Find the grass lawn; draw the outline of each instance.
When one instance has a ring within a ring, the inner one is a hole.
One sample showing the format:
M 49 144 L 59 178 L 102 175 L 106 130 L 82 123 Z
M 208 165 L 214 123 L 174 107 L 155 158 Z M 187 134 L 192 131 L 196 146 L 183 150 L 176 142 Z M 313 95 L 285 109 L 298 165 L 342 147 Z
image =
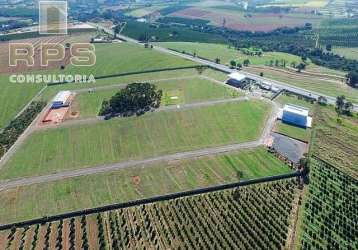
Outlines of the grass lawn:
M 14 83 L 9 83 L 8 76 L 0 76 L 0 130 L 9 124 L 9 123 L 16 115 L 36 94 L 44 86 L 39 84 Z
M 49 101 L 53 97 L 61 90 L 72 90 L 88 88 L 93 88 L 99 86 L 104 86 L 120 84 L 126 84 L 141 81 L 147 81 L 152 80 L 152 81 L 177 78 L 185 76 L 198 76 L 199 74 L 196 69 L 182 69 L 178 70 L 174 70 L 157 72 L 147 73 L 140 73 L 131 75 L 105 78 L 101 79 L 97 79 L 95 83 L 88 83 L 84 84 L 78 83 L 73 83 L 57 85 L 50 86 L 46 89 L 42 95 L 42 99 Z M 201 74 L 203 75 L 222 82 L 227 79 L 227 74 L 211 69 L 207 69 Z
M 332 107 L 324 107 L 316 105 L 314 124 L 316 124 L 314 128 L 313 149 L 314 154 L 345 172 L 356 178 L 358 177 L 358 120 L 357 116 L 354 117 L 340 116 L 340 122 L 337 121 L 338 117 L 335 111 Z
M 184 51 L 188 53 L 192 54 L 196 53 L 197 56 L 203 57 L 212 60 L 219 58 L 222 64 L 226 64 L 229 65 L 231 60 L 235 60 L 238 62 L 243 63 L 244 59 L 249 59 L 251 64 L 256 65 L 262 65 L 269 64 L 271 60 L 286 60 L 288 65 L 292 62 L 296 62 L 297 63 L 301 62 L 301 58 L 290 54 L 278 52 L 264 52 L 262 56 L 252 56 L 246 55 L 242 53 L 234 48 L 229 48 L 227 45 L 219 44 L 201 43 L 185 42 L 164 42 L 160 43 L 157 43 L 157 45 L 168 48 L 177 50 L 181 52 Z
M 72 74 L 82 74 L 88 75 L 93 74 L 95 77 L 121 73 L 154 69 L 188 66 L 197 65 L 194 62 L 171 55 L 161 53 L 151 49 L 146 49 L 142 46 L 123 42 L 125 43 L 113 44 L 95 44 L 96 52 L 96 65 L 89 67 L 76 67 L 71 65 L 67 66 L 65 70 L 61 71 L 61 73 Z
M 208 100 L 228 98 L 238 97 L 241 93 L 221 85 L 217 84 L 205 79 L 194 78 L 192 79 L 163 81 L 156 83 L 157 88 L 163 90 L 162 106 L 198 102 Z M 76 97 L 74 105 L 79 107 L 80 115 L 82 117 L 88 117 L 98 115 L 103 100 L 108 100 L 120 89 L 118 88 L 96 91 L 92 93 L 81 93 Z
M 160 163 L 150 166 L 124 169 L 108 173 L 86 176 L 43 184 L 38 184 L 0 192 L 0 203 L 4 205 L 0 207 L 0 223 L 17 221 L 75 210 L 147 197 L 162 194 L 186 190 L 218 184 L 233 182 L 240 180 L 287 173 L 291 171 L 288 167 L 263 148 L 233 152 L 233 153 L 165 163 Z
M 296 95 L 283 93 L 279 97 L 274 100 L 279 103 L 282 107 L 287 104 L 292 104 L 304 107 L 309 109 L 310 111 L 310 115 L 314 114 L 313 113 L 313 109 L 315 105 L 310 102 L 306 101 L 306 100 L 301 98 L 297 96 Z
M 269 78 L 289 84 L 295 86 L 303 88 L 309 90 L 324 94 L 334 97 L 340 95 L 345 95 L 349 100 L 353 102 L 358 103 L 358 90 L 351 87 L 343 83 L 335 83 L 321 80 L 317 78 L 310 76 L 303 76 L 305 75 L 298 76 L 289 74 L 282 72 L 277 71 L 267 68 L 269 67 L 263 68 L 245 67 L 244 70 L 258 75 L 262 72 L 264 73 L 264 77 Z
M 236 103 L 230 103 L 178 111 L 165 111 L 147 114 L 140 117 L 125 118 L 99 122 L 95 124 L 66 127 L 34 132 L 3 168 L 0 174 L 0 179 L 6 179 L 50 173 L 67 169 L 83 168 L 102 164 L 119 162 L 134 159 L 138 159 L 214 146 L 245 142 L 258 139 L 271 109 L 268 103 L 253 100 Z
M 295 139 L 301 140 L 309 143 L 311 130 L 308 128 L 306 129 L 298 127 L 278 121 L 276 124 L 275 131 L 279 133 L 283 134 Z

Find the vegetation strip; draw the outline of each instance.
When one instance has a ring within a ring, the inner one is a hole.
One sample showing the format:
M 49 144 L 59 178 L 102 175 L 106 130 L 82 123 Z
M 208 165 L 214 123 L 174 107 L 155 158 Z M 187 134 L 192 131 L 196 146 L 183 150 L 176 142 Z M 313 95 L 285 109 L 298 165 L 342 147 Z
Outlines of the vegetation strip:
M 239 182 L 220 185 L 203 188 L 187 191 L 158 196 L 121 203 L 113 204 L 100 207 L 81 210 L 62 214 L 25 221 L 8 224 L 0 225 L 0 231 L 5 230 L 33 225 L 41 223 L 41 224 L 58 220 L 63 219 L 69 218 L 77 216 L 88 215 L 96 213 L 109 211 L 111 210 L 125 208 L 153 203 L 155 202 L 164 201 L 196 195 L 212 192 L 235 188 L 237 187 L 250 185 L 281 180 L 288 179 L 301 176 L 301 172 L 295 172 L 293 173 L 254 179 Z
M 122 73 L 99 76 L 95 77 L 96 81 L 98 79 L 104 79 L 108 78 L 125 76 L 132 75 L 148 73 L 152 73 L 166 71 L 172 71 L 186 69 L 192 69 L 201 68 L 204 66 L 200 65 L 196 65 L 194 66 L 184 66 L 180 67 L 164 68 L 155 69 L 139 71 L 135 71 Z M 63 84 L 72 83 L 74 82 L 55 82 L 51 83 L 46 84 L 49 86 L 58 85 Z

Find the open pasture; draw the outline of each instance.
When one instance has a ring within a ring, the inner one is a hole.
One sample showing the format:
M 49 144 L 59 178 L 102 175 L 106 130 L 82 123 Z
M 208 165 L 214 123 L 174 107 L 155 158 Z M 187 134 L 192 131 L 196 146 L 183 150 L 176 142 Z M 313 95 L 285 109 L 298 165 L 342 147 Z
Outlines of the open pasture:
M 196 77 L 185 79 L 177 79 L 154 82 L 158 89 L 163 90 L 162 102 L 162 106 L 186 104 L 209 100 L 232 98 L 238 97 L 242 95 L 241 93 L 224 86 L 214 83 L 209 80 Z M 104 100 L 109 100 L 113 95 L 119 91 L 119 87 L 111 88 L 112 89 L 93 91 L 95 92 L 89 92 L 81 93 L 77 95 L 73 106 L 77 108 L 81 117 L 88 117 L 98 115 L 99 111 Z
M 14 83 L 9 83 L 8 76 L 0 76 L 0 130 L 9 124 L 10 122 L 21 110 L 36 94 L 44 85 L 38 84 Z
M 164 111 L 148 114 L 138 117 L 122 118 L 105 121 L 100 121 L 94 124 L 65 127 L 40 131 L 33 133 L 6 164 L 0 174 L 0 179 L 6 179 L 52 173 L 60 170 L 84 168 L 101 164 L 107 164 L 126 161 L 134 159 L 139 159 L 215 146 L 233 144 L 256 140 L 260 136 L 271 109 L 270 104 L 260 101 L 252 100 L 190 109 L 173 111 Z
M 92 74 L 96 77 L 131 72 L 138 72 L 146 70 L 177 67 L 198 65 L 191 61 L 155 51 L 149 48 L 147 49 L 143 46 L 122 42 L 124 43 L 102 44 L 95 44 L 96 54 L 96 64 L 89 67 L 75 67 L 70 65 L 62 72 L 68 74 L 83 74 L 88 75 Z
M 11 222 L 49 215 L 98 206 L 159 195 L 237 181 L 274 175 L 289 173 L 290 169 L 264 148 L 246 150 L 220 155 L 203 157 L 192 159 L 158 163 L 151 165 L 129 168 L 107 173 L 85 176 L 48 183 L 27 186 L 0 192 L 0 202 L 5 205 L 0 207 L 0 223 Z

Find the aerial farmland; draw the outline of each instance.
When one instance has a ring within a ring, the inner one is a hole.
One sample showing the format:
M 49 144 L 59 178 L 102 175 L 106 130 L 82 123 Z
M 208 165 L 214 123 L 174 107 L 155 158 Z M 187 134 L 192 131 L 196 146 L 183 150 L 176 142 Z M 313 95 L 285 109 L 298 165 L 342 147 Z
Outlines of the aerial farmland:
M 7 1 L 0 13 L 0 209 L 0 249 L 264 249 L 357 249 L 357 203 L 358 94 L 357 89 L 358 63 L 355 56 L 356 43 L 357 5 L 349 0 L 314 0 L 213 1 L 160 1 L 68 3 L 69 27 L 83 27 L 70 30 L 67 34 L 39 34 L 36 25 L 40 7 L 30 2 L 21 7 Z M 42 44 L 50 44 L 49 50 L 57 50 L 59 43 L 65 47 L 63 56 L 53 53 L 49 64 L 43 64 Z M 14 53 L 9 48 L 13 42 L 34 47 L 33 66 L 27 65 L 30 52 L 23 49 Z M 10 62 L 13 55 L 22 57 L 15 67 Z M 75 45 L 82 44 L 81 53 L 73 53 Z M 22 23 L 23 18 L 30 18 L 32 22 Z

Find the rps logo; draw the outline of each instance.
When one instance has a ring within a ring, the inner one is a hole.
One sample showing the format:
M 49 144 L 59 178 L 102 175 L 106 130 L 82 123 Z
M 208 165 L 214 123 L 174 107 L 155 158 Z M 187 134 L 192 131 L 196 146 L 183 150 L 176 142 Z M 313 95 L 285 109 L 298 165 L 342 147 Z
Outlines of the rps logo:
M 77 43 L 65 46 L 59 43 L 41 43 L 39 51 L 32 43 L 9 43 L 9 66 L 14 67 L 18 66 L 19 62 L 21 61 L 25 62 L 27 66 L 35 66 L 35 60 L 40 60 L 40 63 L 36 62 L 38 64 L 44 67 L 48 66 L 50 62 L 57 62 L 62 61 L 70 52 L 70 63 L 75 66 L 92 66 L 96 63 L 95 46 L 89 43 Z M 38 32 L 42 35 L 65 35 L 68 33 L 67 20 L 67 1 L 39 1 L 39 21 Z
M 65 48 L 64 44 L 52 43 L 41 43 L 40 48 L 40 65 L 44 67 L 48 66 L 50 62 L 58 62 L 62 61 L 65 57 L 66 49 L 70 49 L 70 63 L 75 66 L 92 66 L 96 63 L 95 46 L 91 44 L 87 43 L 80 43 L 72 44 L 69 48 Z M 30 67 L 35 65 L 35 47 L 30 43 L 9 43 L 9 66 L 16 67 L 20 61 L 24 61 L 26 65 Z

